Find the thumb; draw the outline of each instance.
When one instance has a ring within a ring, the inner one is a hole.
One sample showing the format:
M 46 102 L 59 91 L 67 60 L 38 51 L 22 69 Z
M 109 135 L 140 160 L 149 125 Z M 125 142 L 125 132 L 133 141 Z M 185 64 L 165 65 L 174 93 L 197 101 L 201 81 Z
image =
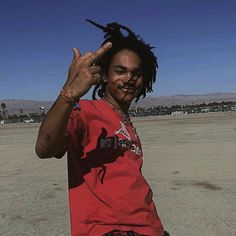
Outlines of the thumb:
M 79 58 L 81 55 L 79 49 L 75 48 L 73 48 L 73 60 L 75 60 L 79 59 Z

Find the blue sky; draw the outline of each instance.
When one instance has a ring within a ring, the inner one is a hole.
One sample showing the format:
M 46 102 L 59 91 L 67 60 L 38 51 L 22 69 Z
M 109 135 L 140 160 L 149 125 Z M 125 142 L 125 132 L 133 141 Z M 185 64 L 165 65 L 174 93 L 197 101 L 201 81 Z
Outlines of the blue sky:
M 236 0 L 163 0 L 129 1 L 125 0 L 109 1 L 94 1 L 88 0 L 84 1 L 20 0 L 0 0 L 0 80 L 1 84 L 0 99 L 18 99 L 51 100 L 55 99 L 64 83 L 72 56 L 72 48 L 77 47 L 83 52 L 96 50 L 100 45 L 103 39 L 102 32 L 85 21 L 88 18 L 103 24 L 116 21 L 128 26 L 148 43 L 156 47 L 154 51 L 158 58 L 159 67 L 157 82 L 154 86 L 153 96 L 184 94 L 200 94 L 220 92 L 236 92 L 236 16 L 235 12 L 236 6 Z

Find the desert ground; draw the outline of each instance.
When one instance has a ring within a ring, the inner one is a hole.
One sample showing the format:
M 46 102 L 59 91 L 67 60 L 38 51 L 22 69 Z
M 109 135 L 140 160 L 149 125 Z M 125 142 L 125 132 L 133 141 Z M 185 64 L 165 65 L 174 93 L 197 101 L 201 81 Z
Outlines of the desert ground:
M 179 116 L 173 117 L 160 117 L 138 118 L 134 119 L 134 123 L 142 140 L 144 153 L 143 173 L 151 186 L 159 215 L 166 230 L 173 236 L 236 236 L 236 230 L 236 112 Z M 39 124 L 20 124 L 0 126 L 0 235 L 35 236 L 55 236 L 70 235 L 67 189 L 67 174 L 66 157 L 60 160 L 54 159 L 38 159 L 33 151 L 37 135 Z

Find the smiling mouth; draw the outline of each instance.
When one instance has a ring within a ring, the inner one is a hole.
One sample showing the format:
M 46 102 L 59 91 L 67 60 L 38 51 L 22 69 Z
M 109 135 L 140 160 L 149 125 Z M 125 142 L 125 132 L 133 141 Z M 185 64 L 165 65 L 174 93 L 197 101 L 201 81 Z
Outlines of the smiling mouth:
M 121 89 L 126 92 L 131 93 L 135 92 L 135 88 L 130 86 L 125 86 Z

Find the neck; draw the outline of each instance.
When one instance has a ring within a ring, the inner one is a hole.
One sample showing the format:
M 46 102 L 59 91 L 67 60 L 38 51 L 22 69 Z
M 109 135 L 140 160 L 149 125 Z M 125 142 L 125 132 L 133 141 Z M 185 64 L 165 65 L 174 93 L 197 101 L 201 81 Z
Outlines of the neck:
M 106 93 L 105 92 L 104 99 L 106 100 L 112 105 L 116 108 L 120 110 L 125 114 L 128 114 L 128 111 L 130 106 L 130 102 L 119 102 L 114 99 L 110 94 Z

